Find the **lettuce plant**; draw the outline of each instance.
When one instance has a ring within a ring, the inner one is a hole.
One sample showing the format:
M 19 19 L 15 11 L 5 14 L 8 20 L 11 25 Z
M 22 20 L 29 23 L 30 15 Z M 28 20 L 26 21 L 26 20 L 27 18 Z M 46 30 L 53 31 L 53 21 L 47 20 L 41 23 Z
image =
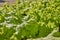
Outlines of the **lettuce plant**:
M 60 11 L 59 13 L 60 9 L 60 0 L 16 0 L 12 5 L 8 5 L 6 2 L 5 5 L 2 7 L 0 7 L 0 40 L 25 40 L 29 38 L 34 38 L 45 37 L 51 33 L 54 29 L 55 28 L 59 27 L 60 28 L 59 24 L 60 26 Z

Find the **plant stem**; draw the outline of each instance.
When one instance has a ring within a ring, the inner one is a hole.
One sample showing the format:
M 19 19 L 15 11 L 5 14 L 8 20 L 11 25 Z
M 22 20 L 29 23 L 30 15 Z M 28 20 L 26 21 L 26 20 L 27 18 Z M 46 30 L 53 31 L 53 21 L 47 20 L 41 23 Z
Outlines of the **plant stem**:
M 60 31 L 60 24 L 59 26 L 59 33 Z

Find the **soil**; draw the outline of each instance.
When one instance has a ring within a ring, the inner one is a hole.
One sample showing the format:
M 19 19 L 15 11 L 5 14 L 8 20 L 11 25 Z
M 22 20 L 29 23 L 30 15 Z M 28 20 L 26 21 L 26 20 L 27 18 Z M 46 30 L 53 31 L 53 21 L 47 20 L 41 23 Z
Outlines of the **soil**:
M 4 1 L 0 1 L 0 6 L 3 6 L 6 1 L 10 6 L 15 0 L 6 0 Z

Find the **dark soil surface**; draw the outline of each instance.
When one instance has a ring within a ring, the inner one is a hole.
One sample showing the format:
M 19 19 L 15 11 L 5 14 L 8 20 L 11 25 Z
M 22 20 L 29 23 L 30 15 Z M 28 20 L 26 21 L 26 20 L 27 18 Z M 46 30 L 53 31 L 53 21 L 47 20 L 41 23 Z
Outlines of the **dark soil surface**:
M 6 1 L 10 6 L 15 0 L 0 0 L 0 6 L 3 6 Z

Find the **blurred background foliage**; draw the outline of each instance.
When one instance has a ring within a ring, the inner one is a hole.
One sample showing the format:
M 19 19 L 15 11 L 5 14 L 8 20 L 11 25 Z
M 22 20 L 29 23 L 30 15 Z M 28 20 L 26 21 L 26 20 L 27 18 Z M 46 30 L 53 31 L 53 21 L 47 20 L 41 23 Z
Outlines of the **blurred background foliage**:
M 54 29 L 59 27 L 60 23 L 60 11 L 59 13 L 60 9 L 60 0 L 15 0 L 15 2 L 11 5 L 10 5 L 6 3 L 5 3 L 3 7 L 0 7 L 0 40 L 25 40 L 29 38 L 34 38 L 45 37 L 53 31 Z M 58 34 L 60 33 L 55 33 L 57 34 L 55 36 Z

